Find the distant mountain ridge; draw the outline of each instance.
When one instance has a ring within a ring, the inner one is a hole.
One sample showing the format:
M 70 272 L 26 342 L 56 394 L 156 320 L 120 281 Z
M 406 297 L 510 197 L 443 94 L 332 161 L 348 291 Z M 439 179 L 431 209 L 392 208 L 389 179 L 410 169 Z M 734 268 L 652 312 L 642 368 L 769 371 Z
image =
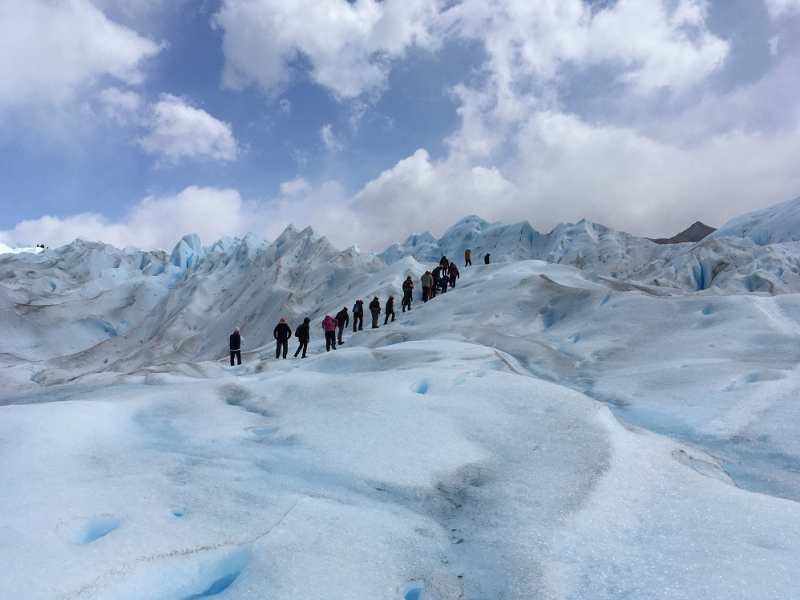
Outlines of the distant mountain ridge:
M 655 239 L 647 238 L 658 244 L 671 244 L 691 242 L 699 242 L 707 236 L 716 231 L 717 230 L 698 221 L 685 230 L 670 238 L 659 238 Z

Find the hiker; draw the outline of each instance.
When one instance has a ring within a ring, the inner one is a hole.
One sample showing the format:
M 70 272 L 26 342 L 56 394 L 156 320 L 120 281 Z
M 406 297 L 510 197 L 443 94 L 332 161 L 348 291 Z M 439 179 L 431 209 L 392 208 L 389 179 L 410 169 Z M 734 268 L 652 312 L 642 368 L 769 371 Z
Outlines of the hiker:
M 372 316 L 372 328 L 378 328 L 378 320 L 381 310 L 379 301 L 378 296 L 375 296 L 373 300 L 369 306 Z
M 325 332 L 326 352 L 332 348 L 336 351 L 336 331 L 338 323 L 336 319 L 326 315 L 321 324 L 321 326 Z
M 451 263 L 449 269 L 449 279 L 450 287 L 453 288 L 455 287 L 456 279 L 460 278 L 460 274 L 457 267 L 455 263 Z
M 422 300 L 424 303 L 428 301 L 430 293 L 431 288 L 433 284 L 433 279 L 432 275 L 430 271 L 426 271 L 421 277 L 422 293 Z
M 285 318 L 281 317 L 273 332 L 274 337 L 276 341 L 276 359 L 281 357 L 281 353 L 283 359 L 286 359 L 288 351 L 288 341 L 292 335 L 291 329 L 287 323 Z
M 393 306 L 394 300 L 394 296 L 391 294 L 386 302 L 385 309 L 385 317 L 384 326 L 388 323 L 390 314 L 392 322 L 396 321 L 395 320 L 395 312 Z
M 306 317 L 301 325 L 298 326 L 294 335 L 298 338 L 299 344 L 296 352 L 294 354 L 295 359 L 302 350 L 302 358 L 306 358 L 307 347 L 310 339 L 310 318 Z
M 431 288 L 431 298 L 435 298 L 437 292 L 441 286 L 442 275 L 441 271 L 441 267 L 438 266 L 432 270 L 432 276 L 433 284 Z
M 234 367 L 234 358 L 238 359 L 238 365 L 242 365 L 241 356 L 241 345 L 244 341 L 244 337 L 240 335 L 240 330 L 237 326 L 234 331 L 230 336 L 230 365 Z
M 414 287 L 411 276 L 412 275 L 408 275 L 406 279 L 402 284 L 403 296 L 401 303 L 403 314 L 406 310 L 406 307 L 410 312 L 411 308 L 411 304 L 413 296 L 413 287 Z
M 484 262 L 486 265 L 490 264 L 490 254 L 488 253 L 486 253 L 484 257 Z
M 444 271 L 441 278 L 440 282 L 440 286 L 442 294 L 446 293 L 447 289 L 448 289 L 449 277 L 446 271 Z
M 346 306 L 336 314 L 335 319 L 338 324 L 338 344 L 342 344 L 344 343 L 342 338 L 343 334 L 343 330 L 349 325 L 349 314 Z
M 444 254 L 440 260 L 439 266 L 441 267 L 443 273 L 447 273 L 449 266 L 450 263 Z
M 363 300 L 358 299 L 354 305 L 352 310 L 353 316 L 353 332 L 359 331 L 363 330 L 363 317 L 364 315 Z
M 472 265 L 471 260 L 471 251 L 468 247 L 465 252 L 465 268 L 466 266 L 470 266 Z

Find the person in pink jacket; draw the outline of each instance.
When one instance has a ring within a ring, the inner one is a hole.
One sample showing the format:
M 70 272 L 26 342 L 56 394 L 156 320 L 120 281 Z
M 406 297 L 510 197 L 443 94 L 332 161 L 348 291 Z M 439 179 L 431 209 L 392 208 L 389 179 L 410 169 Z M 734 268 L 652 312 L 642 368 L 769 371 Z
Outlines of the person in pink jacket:
M 330 317 L 330 315 L 326 315 L 321 325 L 325 333 L 326 351 L 330 351 L 331 348 L 336 349 L 336 331 L 338 323 L 337 319 Z

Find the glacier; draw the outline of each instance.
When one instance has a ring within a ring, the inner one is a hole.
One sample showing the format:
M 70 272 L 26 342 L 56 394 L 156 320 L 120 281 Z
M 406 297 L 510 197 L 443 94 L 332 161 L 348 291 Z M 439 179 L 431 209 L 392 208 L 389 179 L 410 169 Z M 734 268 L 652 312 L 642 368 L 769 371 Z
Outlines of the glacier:
M 800 444 L 797 438 L 800 343 L 800 199 L 735 219 L 698 243 L 662 245 L 583 220 L 541 235 L 527 222 L 509 225 L 467 216 L 439 238 L 421 231 L 377 254 L 337 249 L 313 229 L 289 227 L 272 243 L 251 234 L 202 245 L 196 234 L 183 237 L 172 252 L 120 249 L 82 238 L 62 248 L 0 252 L 0 329 L 3 341 L 0 380 L 0 597 L 35 599 L 341 598 L 440 599 L 795 598 L 800 585 Z M 326 353 L 320 321 L 360 299 L 399 297 L 407 274 L 418 284 L 411 310 L 389 325 L 345 332 L 345 345 Z M 282 316 L 294 327 L 310 316 L 312 333 L 308 360 L 275 360 L 272 330 Z M 418 279 L 445 255 L 458 263 L 461 275 L 454 289 L 422 304 Z M 237 326 L 245 337 L 242 366 L 228 365 L 227 336 Z M 465 248 L 472 248 L 474 266 L 462 267 Z

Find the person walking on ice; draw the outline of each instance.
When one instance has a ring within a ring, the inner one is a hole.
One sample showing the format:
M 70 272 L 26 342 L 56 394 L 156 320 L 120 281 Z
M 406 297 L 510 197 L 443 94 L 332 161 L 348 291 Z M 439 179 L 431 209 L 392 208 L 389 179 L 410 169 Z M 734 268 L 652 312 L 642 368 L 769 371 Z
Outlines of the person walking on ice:
M 468 247 L 465 252 L 465 265 L 463 266 L 470 266 L 472 265 L 471 260 L 471 251 Z
M 388 323 L 390 315 L 393 323 L 395 320 L 395 312 L 393 306 L 394 300 L 394 296 L 391 294 L 386 302 L 385 309 L 385 317 L 384 326 Z
M 288 351 L 288 341 L 292 335 L 291 329 L 287 323 L 285 318 L 281 317 L 273 332 L 276 343 L 276 359 L 281 358 L 286 359 Z
M 430 271 L 426 271 L 421 277 L 422 295 L 422 299 L 423 303 L 427 302 L 430 296 L 430 292 L 433 284 L 433 277 Z
M 440 266 L 436 266 L 433 270 L 431 274 L 432 276 L 433 284 L 431 288 L 431 298 L 434 298 L 441 287 L 442 275 L 442 271 Z
M 381 312 L 380 303 L 378 296 L 375 296 L 369 307 L 372 317 L 372 328 L 378 328 L 378 322 L 379 316 Z
M 353 332 L 359 331 L 363 330 L 363 319 L 364 313 L 363 300 L 358 299 L 355 303 L 352 310 L 353 314 Z
M 335 319 L 338 324 L 338 344 L 343 344 L 343 330 L 348 326 L 350 321 L 348 312 L 347 307 L 345 307 L 335 315 Z
M 298 326 L 295 332 L 295 337 L 298 337 L 299 345 L 294 355 L 295 359 L 302 350 L 302 358 L 307 358 L 307 349 L 310 338 L 310 318 L 306 317 L 301 325 Z
M 484 257 L 484 262 L 486 265 L 490 264 L 490 254 L 488 253 L 486 253 Z
M 454 288 L 456 283 L 456 279 L 460 277 L 460 274 L 457 267 L 455 263 L 451 263 L 448 272 L 450 288 Z
M 412 280 L 411 275 L 408 275 L 406 279 L 402 284 L 403 296 L 401 303 L 403 314 L 406 310 L 406 307 L 410 312 L 411 308 L 411 304 L 413 297 L 413 290 L 414 286 Z
M 234 367 L 234 359 L 238 359 L 238 365 L 242 365 L 241 354 L 241 345 L 244 341 L 244 337 L 240 335 L 240 330 L 237 326 L 234 331 L 230 336 L 230 365 Z
M 326 315 L 321 324 L 322 327 L 325 333 L 326 351 L 330 351 L 330 349 L 336 350 L 336 338 L 337 320 L 327 315 Z

